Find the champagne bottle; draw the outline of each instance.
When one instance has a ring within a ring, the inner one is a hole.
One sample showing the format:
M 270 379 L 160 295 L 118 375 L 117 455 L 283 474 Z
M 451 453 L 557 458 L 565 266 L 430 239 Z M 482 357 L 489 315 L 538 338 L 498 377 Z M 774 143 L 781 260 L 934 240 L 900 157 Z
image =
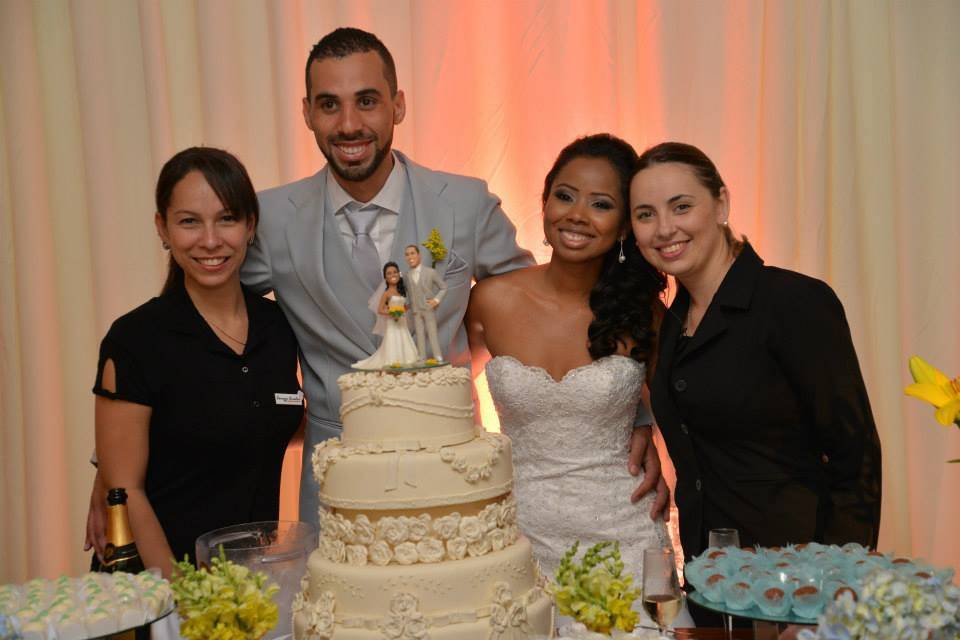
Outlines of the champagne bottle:
M 107 520 L 106 535 L 107 543 L 104 550 L 104 558 L 99 570 L 103 572 L 113 573 L 119 571 L 131 573 L 138 573 L 144 570 L 144 566 L 137 549 L 129 522 L 127 510 L 127 496 L 124 488 L 112 488 L 108 491 L 107 500 Z

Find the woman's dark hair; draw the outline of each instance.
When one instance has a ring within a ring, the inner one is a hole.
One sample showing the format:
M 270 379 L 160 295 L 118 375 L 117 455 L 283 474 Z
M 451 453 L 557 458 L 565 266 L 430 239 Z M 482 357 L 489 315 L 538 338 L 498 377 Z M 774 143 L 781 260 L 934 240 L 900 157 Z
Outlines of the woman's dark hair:
M 397 269 L 398 273 L 402 274 L 397 263 L 392 261 L 388 261 L 390 262 L 385 263 L 382 270 L 384 279 L 386 278 L 386 272 L 388 268 L 393 267 Z M 402 296 L 406 296 L 406 290 L 404 281 L 402 275 L 401 275 L 398 282 L 397 287 L 398 294 Z
M 243 221 L 252 217 L 255 231 L 259 217 L 259 208 L 255 190 L 243 164 L 229 152 L 214 147 L 191 147 L 177 153 L 165 163 L 159 174 L 155 195 L 156 210 L 165 222 L 174 187 L 190 172 L 199 171 L 216 194 L 224 208 Z M 181 268 L 171 254 L 169 261 L 168 274 L 162 289 L 161 295 L 182 285 L 184 276 Z
M 653 165 L 667 163 L 681 163 L 690 167 L 700 184 L 708 190 L 714 198 L 719 198 L 722 191 L 726 186 L 715 165 L 705 153 L 695 146 L 679 142 L 664 142 L 648 149 L 641 154 L 637 163 L 636 173 Z M 725 239 L 735 255 L 738 254 L 744 242 L 736 238 L 729 226 L 724 225 L 722 229 Z
M 655 311 L 662 307 L 658 294 L 666 287 L 666 278 L 650 265 L 638 251 L 629 227 L 629 191 L 631 178 L 634 174 L 638 156 L 631 145 L 618 137 L 608 134 L 596 134 L 577 139 L 561 151 L 545 179 L 542 201 L 546 203 L 557 175 L 572 160 L 583 157 L 605 159 L 613 167 L 620 181 L 621 222 L 624 230 L 623 251 L 626 260 L 622 263 L 618 260 L 622 244 L 618 241 L 604 257 L 600 276 L 590 293 L 589 304 L 594 315 L 588 330 L 589 351 L 592 358 L 596 359 L 616 353 L 619 345 L 633 343 L 629 356 L 640 362 L 648 362 L 653 354 Z

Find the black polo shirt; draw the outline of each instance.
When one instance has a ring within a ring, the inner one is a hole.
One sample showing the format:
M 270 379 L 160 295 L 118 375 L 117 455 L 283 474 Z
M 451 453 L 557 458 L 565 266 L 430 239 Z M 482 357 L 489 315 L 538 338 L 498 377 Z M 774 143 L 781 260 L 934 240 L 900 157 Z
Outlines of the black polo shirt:
M 243 289 L 249 321 L 248 342 L 241 356 L 226 346 L 202 318 L 182 286 L 151 300 L 115 321 L 101 343 L 95 394 L 151 407 L 145 490 L 176 558 L 194 557 L 195 539 L 205 531 L 238 523 L 278 519 L 280 474 L 284 450 L 304 415 L 297 373 L 297 342 L 278 304 Z M 115 393 L 103 389 L 100 382 L 106 360 L 114 360 L 117 384 Z

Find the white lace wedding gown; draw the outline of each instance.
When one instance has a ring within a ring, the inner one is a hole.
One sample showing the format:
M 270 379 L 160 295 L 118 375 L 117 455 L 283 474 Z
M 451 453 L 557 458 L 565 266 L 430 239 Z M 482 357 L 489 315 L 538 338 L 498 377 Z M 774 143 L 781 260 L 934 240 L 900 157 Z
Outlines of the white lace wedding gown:
M 499 416 L 501 431 L 512 439 L 518 523 L 522 532 L 530 539 L 544 573 L 552 579 L 564 553 L 579 539 L 581 553 L 598 541 L 618 541 L 626 573 L 634 574 L 634 585 L 641 586 L 643 549 L 669 546 L 669 540 L 663 521 L 654 522 L 648 516 L 654 497 L 652 492 L 633 505 L 629 498 L 643 478 L 630 475 L 627 466 L 629 441 L 644 379 L 644 366 L 630 358 L 612 355 L 571 370 L 557 382 L 542 368 L 525 365 L 511 356 L 495 356 L 486 366 L 487 382 Z M 677 626 L 693 626 L 685 610 L 677 621 Z M 646 625 L 651 623 L 637 601 L 634 606 Z
M 378 349 L 369 357 L 353 364 L 353 368 L 362 369 L 375 369 L 396 364 L 407 365 L 416 363 L 419 358 L 418 351 L 410 332 L 406 316 L 397 321 L 389 317 L 383 319 L 385 324 L 382 341 Z M 391 296 L 388 300 L 388 306 L 398 306 L 403 307 L 406 303 L 406 298 L 399 296 Z

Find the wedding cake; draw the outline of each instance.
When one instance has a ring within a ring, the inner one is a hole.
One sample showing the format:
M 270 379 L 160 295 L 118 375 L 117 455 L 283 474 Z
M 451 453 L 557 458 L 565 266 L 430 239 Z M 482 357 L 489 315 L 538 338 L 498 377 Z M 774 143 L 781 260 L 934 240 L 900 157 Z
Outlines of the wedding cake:
M 337 380 L 342 393 L 342 437 L 319 444 L 313 455 L 313 471 L 320 487 L 319 500 L 330 509 L 321 511 L 319 548 L 309 557 L 307 572 L 293 606 L 294 637 L 299 640 L 402 639 L 507 639 L 549 635 L 552 630 L 552 603 L 531 552 L 530 542 L 517 531 L 515 503 L 511 495 L 513 479 L 509 438 L 474 426 L 470 373 L 465 369 L 447 366 L 396 373 L 387 371 L 350 373 Z

